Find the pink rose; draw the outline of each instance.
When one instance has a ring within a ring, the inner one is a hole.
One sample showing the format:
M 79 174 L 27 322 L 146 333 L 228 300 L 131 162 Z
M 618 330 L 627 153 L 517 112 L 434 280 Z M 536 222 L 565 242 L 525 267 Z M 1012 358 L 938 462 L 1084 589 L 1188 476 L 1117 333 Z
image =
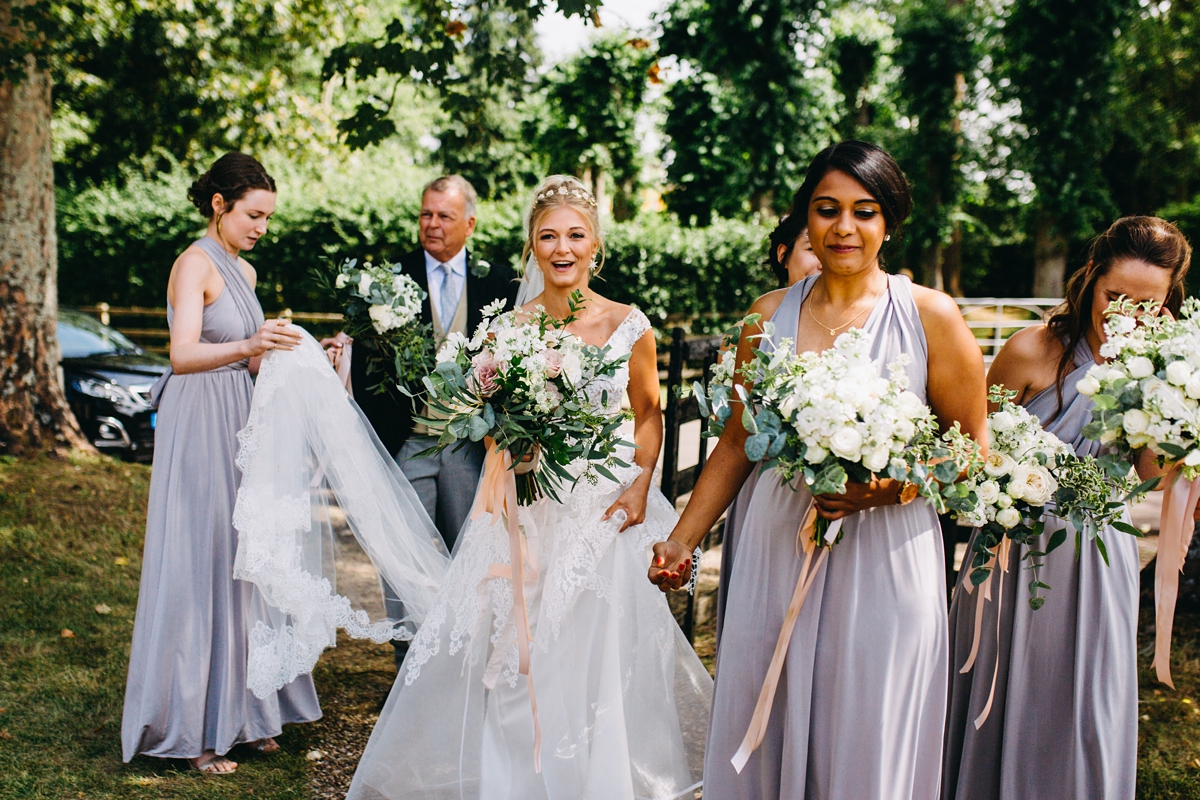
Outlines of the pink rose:
M 561 372 L 563 364 L 563 356 L 560 351 L 553 349 L 547 349 L 543 354 L 544 359 L 546 366 L 546 374 L 548 378 L 557 378 Z
M 472 382 L 476 391 L 483 397 L 488 397 L 495 393 L 499 387 L 497 382 L 498 372 L 498 366 L 491 353 L 487 351 L 483 351 L 475 356 L 472 360 Z

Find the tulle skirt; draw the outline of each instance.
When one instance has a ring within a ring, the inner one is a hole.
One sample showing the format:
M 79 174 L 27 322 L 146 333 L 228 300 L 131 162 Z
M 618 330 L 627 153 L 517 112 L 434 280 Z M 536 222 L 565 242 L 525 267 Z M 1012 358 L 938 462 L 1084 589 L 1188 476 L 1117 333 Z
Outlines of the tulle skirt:
M 545 498 L 521 510 L 520 521 L 528 546 L 524 583 L 532 640 L 530 665 L 541 730 L 540 773 L 535 770 L 533 714 L 524 676 L 519 674 L 511 581 L 488 576 L 492 566 L 510 564 L 507 528 L 485 516 L 468 522 L 460 536 L 461 544 L 440 593 L 417 636 L 372 735 L 350 788 L 348 798 L 523 800 L 557 800 L 691 797 L 700 783 L 713 682 L 671 616 L 665 597 L 646 578 L 651 544 L 668 536 L 678 517 L 657 488 L 650 491 L 646 521 L 621 533 L 622 514 L 602 522 L 603 514 L 638 473 L 634 468 L 619 472 L 620 485 L 602 479 L 596 487 L 583 482 L 560 503 Z

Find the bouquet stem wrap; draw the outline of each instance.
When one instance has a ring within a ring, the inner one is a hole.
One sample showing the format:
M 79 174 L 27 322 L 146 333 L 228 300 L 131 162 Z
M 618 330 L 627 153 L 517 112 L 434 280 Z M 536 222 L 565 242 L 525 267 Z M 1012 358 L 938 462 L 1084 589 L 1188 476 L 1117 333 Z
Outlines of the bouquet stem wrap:
M 513 619 L 518 649 L 519 673 L 525 675 L 534 726 L 534 770 L 540 774 L 541 731 L 536 697 L 530 666 L 530 625 L 524 590 L 524 540 L 519 526 L 516 476 L 510 451 L 489 448 L 472 518 L 478 518 L 484 514 L 491 514 L 494 525 L 503 515 L 509 536 L 510 564 L 492 563 L 486 579 L 510 579 L 513 595 Z M 488 689 L 493 688 L 499 671 L 488 668 L 485 677 L 485 685 L 489 683 Z
M 793 595 L 788 607 L 771 661 L 766 675 L 746 734 L 738 750 L 731 760 L 736 771 L 740 774 L 754 751 L 760 746 L 765 736 L 782 669 L 798 617 L 816 575 L 830 551 L 828 546 L 818 546 L 813 537 L 817 517 L 815 500 L 811 502 L 803 517 L 797 538 L 804 550 L 805 556 Z M 814 563 L 814 553 L 818 551 Z
M 987 577 L 980 586 L 981 594 L 976 603 L 972 646 L 966 662 L 959 672 L 966 675 L 973 667 L 977 657 L 981 639 L 984 607 L 986 602 L 992 599 L 991 589 L 998 565 L 1000 574 L 997 586 L 997 623 L 996 636 L 997 642 L 996 657 L 990 691 L 985 707 L 973 723 L 977 731 L 986 721 L 992 708 L 998 674 L 1000 631 L 1004 576 L 1008 570 L 1009 557 L 1012 540 L 1005 536 L 997 547 L 996 552 L 986 566 L 990 571 Z M 964 590 L 970 595 L 976 587 L 969 580 L 964 582 Z
M 1200 479 L 1185 480 L 1178 465 L 1169 472 L 1161 510 L 1159 544 L 1156 561 L 1155 582 L 1156 634 L 1153 662 L 1158 680 L 1175 689 L 1170 670 L 1170 656 L 1173 619 L 1177 599 L 1179 578 L 1194 531 L 1193 515 L 1200 498 Z

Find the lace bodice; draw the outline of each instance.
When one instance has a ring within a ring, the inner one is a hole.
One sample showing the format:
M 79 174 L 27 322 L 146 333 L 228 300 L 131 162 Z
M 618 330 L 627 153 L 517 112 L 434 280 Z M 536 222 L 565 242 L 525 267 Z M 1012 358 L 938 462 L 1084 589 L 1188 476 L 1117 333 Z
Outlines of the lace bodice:
M 620 413 L 621 400 L 629 383 L 629 371 L 627 361 L 611 376 L 601 376 L 590 383 L 587 391 L 592 400 L 599 408 L 602 404 L 602 399 L 606 399 L 605 410 L 609 416 L 615 416 Z M 639 309 L 633 307 L 604 344 L 609 348 L 609 357 L 617 357 L 630 354 L 634 345 L 651 327 L 649 320 Z

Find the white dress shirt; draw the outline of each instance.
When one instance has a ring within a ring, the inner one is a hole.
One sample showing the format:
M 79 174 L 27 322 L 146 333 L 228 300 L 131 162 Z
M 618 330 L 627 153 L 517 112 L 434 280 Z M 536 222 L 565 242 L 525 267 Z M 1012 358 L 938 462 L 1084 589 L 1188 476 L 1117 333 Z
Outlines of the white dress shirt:
M 439 318 L 441 314 L 440 296 L 443 274 L 440 262 L 426 251 L 424 252 L 427 276 L 429 297 L 432 309 Z M 467 251 L 465 247 L 447 262 L 451 268 L 451 282 L 460 301 L 465 287 L 467 268 Z M 452 320 L 441 320 L 443 327 L 451 324 Z

